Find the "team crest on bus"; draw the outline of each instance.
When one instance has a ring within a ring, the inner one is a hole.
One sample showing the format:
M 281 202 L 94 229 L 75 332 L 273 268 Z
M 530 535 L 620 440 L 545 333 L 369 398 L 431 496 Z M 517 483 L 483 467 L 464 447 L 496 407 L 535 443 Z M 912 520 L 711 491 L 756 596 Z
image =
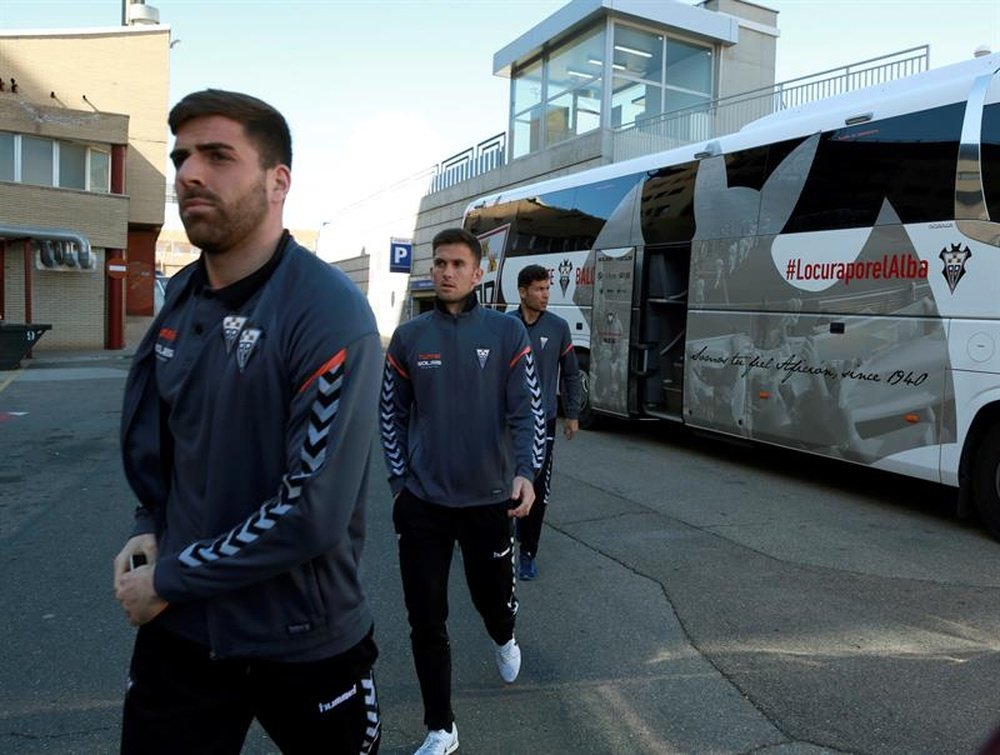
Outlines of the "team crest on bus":
M 240 333 L 236 356 L 238 366 L 241 373 L 245 370 L 248 362 L 254 351 L 262 333 L 260 329 L 256 328 L 247 328 Z
M 567 291 L 570 281 L 570 275 L 573 269 L 572 262 L 568 259 L 564 259 L 558 267 L 559 274 L 559 282 L 562 293 L 565 298 Z
M 972 256 L 970 250 L 967 245 L 963 248 L 961 244 L 952 244 L 950 249 L 946 248 L 942 249 L 939 255 L 944 264 L 942 272 L 948 283 L 951 292 L 953 294 L 959 282 L 965 273 L 965 266 L 968 259 Z

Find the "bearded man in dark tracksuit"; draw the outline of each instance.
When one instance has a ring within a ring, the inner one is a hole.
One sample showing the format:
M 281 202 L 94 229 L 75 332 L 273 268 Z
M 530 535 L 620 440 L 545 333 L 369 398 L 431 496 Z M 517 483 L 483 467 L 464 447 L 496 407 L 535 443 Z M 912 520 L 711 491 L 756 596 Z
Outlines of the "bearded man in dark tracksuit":
M 564 436 L 570 441 L 578 431 L 582 391 L 581 377 L 567 321 L 548 310 L 550 283 L 549 270 L 539 265 L 528 265 L 519 272 L 517 283 L 521 305 L 511 314 L 522 321 L 527 328 L 541 381 L 546 415 L 546 447 L 544 463 L 534 482 L 535 502 L 529 514 L 517 522 L 517 537 L 519 545 L 518 578 L 527 581 L 537 578 L 536 559 L 543 520 L 550 492 L 557 414 L 558 388 L 561 377 L 564 388 Z
M 115 591 L 129 621 L 138 627 L 124 706 L 122 753 L 239 753 L 255 716 L 283 753 L 375 753 L 378 749 L 380 724 L 372 668 L 376 655 L 372 617 L 357 575 L 364 534 L 369 451 L 377 420 L 377 389 L 382 360 L 375 320 L 361 293 L 346 277 L 294 242 L 283 228 L 282 209 L 290 184 L 291 142 L 285 118 L 264 102 L 241 94 L 208 89 L 185 97 L 170 113 L 179 212 L 191 242 L 203 251 L 200 259 L 172 277 L 162 309 L 138 349 L 126 386 L 122 419 L 122 451 L 126 476 L 139 501 L 134 533 L 114 561 Z
M 467 585 L 495 646 L 495 661 L 503 681 L 513 683 L 519 671 L 522 653 L 513 635 L 517 602 L 514 593 L 512 518 L 528 515 L 534 499 L 533 480 L 544 455 L 544 416 L 539 383 L 527 334 L 521 322 L 479 305 L 474 291 L 482 276 L 480 242 L 471 234 L 459 228 L 443 230 L 433 238 L 432 276 L 436 294 L 435 309 L 399 326 L 387 350 L 382 397 L 382 440 L 395 503 L 393 512 L 413 654 L 425 709 L 424 722 L 429 731 L 417 755 L 445 755 L 458 749 L 458 736 L 451 704 L 451 658 L 446 624 L 448 578 L 455 541 L 461 547 Z

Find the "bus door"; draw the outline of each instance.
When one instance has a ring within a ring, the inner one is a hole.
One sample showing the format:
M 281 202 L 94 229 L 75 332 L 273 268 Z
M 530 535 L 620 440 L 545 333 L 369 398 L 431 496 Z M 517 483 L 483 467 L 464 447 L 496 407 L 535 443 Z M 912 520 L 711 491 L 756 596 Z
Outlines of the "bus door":
M 637 310 L 639 318 L 638 337 L 634 350 L 636 355 L 635 374 L 637 381 L 637 395 L 642 413 L 667 419 L 681 420 L 683 413 L 683 381 L 691 244 L 687 242 L 644 246 L 640 267 L 643 271 Z
M 629 351 L 635 271 L 636 247 L 595 250 L 592 317 L 591 324 L 591 347 L 589 369 L 591 406 L 596 410 L 629 417 Z

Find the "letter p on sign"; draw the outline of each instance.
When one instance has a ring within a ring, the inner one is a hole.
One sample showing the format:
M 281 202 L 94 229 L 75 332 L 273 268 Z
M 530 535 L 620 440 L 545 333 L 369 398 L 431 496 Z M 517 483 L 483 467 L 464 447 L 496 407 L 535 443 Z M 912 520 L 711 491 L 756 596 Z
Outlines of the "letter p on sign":
M 409 273 L 411 270 L 412 252 L 412 241 L 408 239 L 394 239 L 391 240 L 390 255 L 390 272 L 398 272 Z

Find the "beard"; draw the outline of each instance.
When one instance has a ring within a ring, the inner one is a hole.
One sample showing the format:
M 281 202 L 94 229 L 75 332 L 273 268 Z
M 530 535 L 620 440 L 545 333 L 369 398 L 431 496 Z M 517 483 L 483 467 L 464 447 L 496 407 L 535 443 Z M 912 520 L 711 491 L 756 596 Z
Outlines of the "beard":
M 187 217 L 181 210 L 181 220 L 191 244 L 210 255 L 222 254 L 237 245 L 252 234 L 264 222 L 268 207 L 265 179 L 262 174 L 249 189 L 228 203 L 206 189 L 197 189 L 186 192 L 181 199 L 200 198 L 208 200 L 213 204 L 210 212 L 200 211 L 193 217 Z
M 521 302 L 527 310 L 540 314 L 546 310 L 548 305 L 547 302 L 543 303 L 536 300 L 526 301 Z

